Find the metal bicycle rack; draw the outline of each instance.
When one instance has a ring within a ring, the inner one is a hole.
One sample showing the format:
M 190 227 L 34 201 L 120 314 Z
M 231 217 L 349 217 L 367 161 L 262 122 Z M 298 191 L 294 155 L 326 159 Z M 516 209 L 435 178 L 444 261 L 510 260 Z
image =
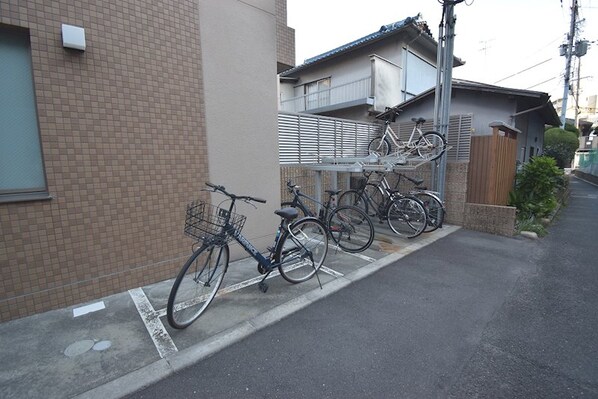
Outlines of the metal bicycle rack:
M 322 157 L 321 162 L 317 164 L 312 164 L 307 167 L 316 172 L 315 179 L 315 197 L 320 203 L 322 196 L 322 172 L 333 172 L 331 176 L 331 188 L 335 190 L 338 186 L 338 172 L 350 172 L 361 173 L 371 171 L 412 171 L 431 161 L 419 156 L 410 156 L 396 152 L 386 156 L 380 156 L 373 154 L 363 157 Z M 446 156 L 446 152 L 453 147 L 448 145 L 443 156 Z

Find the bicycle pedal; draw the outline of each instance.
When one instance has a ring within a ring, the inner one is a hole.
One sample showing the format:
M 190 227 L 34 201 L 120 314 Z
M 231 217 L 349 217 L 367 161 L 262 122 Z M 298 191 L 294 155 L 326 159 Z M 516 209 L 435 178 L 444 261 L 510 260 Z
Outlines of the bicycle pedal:
M 268 289 L 268 284 L 262 281 L 263 282 L 258 283 L 258 287 L 259 289 L 262 293 L 266 293 Z

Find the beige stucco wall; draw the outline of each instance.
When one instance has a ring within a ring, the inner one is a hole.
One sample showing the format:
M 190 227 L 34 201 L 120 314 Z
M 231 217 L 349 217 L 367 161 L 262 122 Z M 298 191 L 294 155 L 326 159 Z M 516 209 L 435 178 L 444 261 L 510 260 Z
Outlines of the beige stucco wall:
M 278 157 L 277 96 L 276 47 L 276 12 L 274 0 L 249 1 L 241 2 L 233 0 L 200 0 L 199 7 L 203 74 L 210 171 L 210 178 L 213 183 L 222 185 L 235 194 L 256 196 L 267 200 L 267 204 L 257 204 L 257 209 L 241 202 L 236 210 L 248 217 L 243 234 L 262 249 L 271 244 L 279 220 L 273 213 L 280 205 L 280 173 Z M 231 248 L 235 256 L 247 256 L 236 244 Z M 223 198 L 214 194 L 213 201 Z

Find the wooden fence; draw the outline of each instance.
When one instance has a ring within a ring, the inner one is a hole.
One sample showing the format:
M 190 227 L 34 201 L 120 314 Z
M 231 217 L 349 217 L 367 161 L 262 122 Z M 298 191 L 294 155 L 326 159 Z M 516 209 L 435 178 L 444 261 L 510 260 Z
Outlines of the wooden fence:
M 471 149 L 468 182 L 467 202 L 471 203 L 495 205 L 507 205 L 509 193 L 513 188 L 516 171 L 517 145 L 516 132 L 505 125 L 493 126 L 493 134 L 488 136 L 471 136 Z

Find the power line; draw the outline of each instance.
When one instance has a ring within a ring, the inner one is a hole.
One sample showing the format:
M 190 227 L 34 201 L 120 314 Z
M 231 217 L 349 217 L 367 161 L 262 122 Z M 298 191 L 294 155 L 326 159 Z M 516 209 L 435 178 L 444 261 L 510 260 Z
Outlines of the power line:
M 499 80 L 493 83 L 495 84 L 499 83 L 510 78 L 518 75 L 529 70 L 548 62 L 552 60 L 554 58 L 550 58 L 548 59 L 543 61 L 513 74 Z
M 541 85 L 545 83 L 547 83 L 557 78 L 558 77 L 553 77 L 549 79 L 526 88 L 526 90 L 528 90 Z

